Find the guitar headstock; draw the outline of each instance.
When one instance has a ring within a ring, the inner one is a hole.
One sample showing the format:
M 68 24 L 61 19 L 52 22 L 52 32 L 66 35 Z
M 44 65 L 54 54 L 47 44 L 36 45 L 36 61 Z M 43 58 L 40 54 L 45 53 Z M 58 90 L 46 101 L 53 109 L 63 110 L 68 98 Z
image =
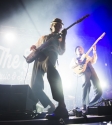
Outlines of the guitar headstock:
M 77 21 L 76 23 L 79 23 L 80 22 L 89 16 L 89 14 L 88 14 L 84 16 L 78 20 Z
M 105 36 L 106 33 L 105 32 L 98 38 L 101 39 Z

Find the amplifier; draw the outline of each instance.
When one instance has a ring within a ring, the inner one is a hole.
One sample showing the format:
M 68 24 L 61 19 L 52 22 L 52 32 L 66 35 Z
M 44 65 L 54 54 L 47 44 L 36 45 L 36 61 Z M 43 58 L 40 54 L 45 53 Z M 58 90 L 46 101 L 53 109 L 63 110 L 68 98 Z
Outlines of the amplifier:
M 88 109 L 88 115 L 112 115 L 112 106 L 96 106 L 92 107 L 88 107 L 87 111 Z
M 0 112 L 15 112 L 20 111 L 18 112 L 29 111 L 34 111 L 32 110 L 36 109 L 36 100 L 30 87 L 28 86 L 30 85 L 0 85 Z

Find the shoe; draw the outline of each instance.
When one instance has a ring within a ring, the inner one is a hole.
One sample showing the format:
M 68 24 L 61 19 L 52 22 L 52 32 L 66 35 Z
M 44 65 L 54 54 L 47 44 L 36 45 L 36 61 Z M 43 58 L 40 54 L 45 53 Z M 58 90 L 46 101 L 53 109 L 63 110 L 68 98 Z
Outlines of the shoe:
M 83 115 L 89 115 L 88 111 L 88 107 L 87 106 L 86 110 L 82 110 Z
M 53 111 L 56 109 L 54 107 L 50 107 L 48 110 L 47 114 L 48 112 L 48 114 L 53 113 Z
M 58 106 L 52 114 L 50 114 L 46 115 L 46 118 L 50 120 L 57 120 L 61 118 L 68 119 L 66 118 L 70 118 L 69 117 L 67 109 L 62 107 Z
M 84 110 L 86 111 L 86 105 L 84 105 L 79 109 Z
M 68 113 L 69 116 L 75 116 L 74 109 L 72 111 L 71 109 Z

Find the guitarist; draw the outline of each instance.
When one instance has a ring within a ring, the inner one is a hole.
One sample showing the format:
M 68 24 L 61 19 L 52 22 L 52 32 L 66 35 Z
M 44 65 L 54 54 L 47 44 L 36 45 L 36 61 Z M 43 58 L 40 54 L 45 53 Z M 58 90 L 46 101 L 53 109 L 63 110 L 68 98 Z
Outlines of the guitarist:
M 75 52 L 77 57 L 76 59 L 73 58 L 70 65 L 73 70 L 75 70 L 75 69 L 77 65 L 81 65 L 81 69 L 79 70 L 83 71 L 80 73 L 82 74 L 81 77 L 83 78 L 82 91 L 82 109 L 85 110 L 86 110 L 87 106 L 92 106 L 97 103 L 102 94 L 102 92 L 99 81 L 98 77 L 93 67 L 92 68 L 92 64 L 96 63 L 97 59 L 96 46 L 97 45 L 93 46 L 93 56 L 91 57 L 87 55 L 85 59 L 83 61 L 81 57 L 84 56 L 84 48 L 80 46 L 78 46 L 75 48 Z M 94 92 L 94 96 L 91 100 L 90 102 L 89 99 L 89 95 L 90 91 L 91 83 L 93 84 Z
M 58 55 L 62 55 L 65 51 L 65 40 L 67 32 L 67 30 L 63 29 L 62 32 L 61 29 L 62 29 L 63 25 L 62 20 L 58 18 L 55 18 L 51 23 L 50 29 L 51 33 L 47 35 L 41 37 L 36 44 L 31 46 L 30 50 L 34 51 L 44 43 L 50 39 L 50 38 L 54 38 L 50 41 L 51 43 L 46 47 L 42 49 L 44 50 L 40 53 L 39 58 L 36 58 L 34 64 L 32 74 L 31 85 L 32 91 L 33 89 L 34 94 L 44 107 L 48 107 L 46 106 L 50 105 L 50 112 L 53 112 L 53 114 L 50 114 L 45 117 L 49 119 L 60 117 L 58 118 L 68 118 L 68 114 L 64 100 L 63 90 L 62 85 L 61 79 L 59 74 L 55 67 L 56 62 L 58 58 Z M 58 106 L 55 110 L 55 107 L 43 90 L 44 90 L 44 84 L 43 77 L 46 72 L 47 74 L 47 78 L 49 82 L 51 89 L 52 95 L 54 100 L 58 102 Z M 61 35 L 61 36 L 56 37 L 58 36 L 56 35 L 61 31 Z

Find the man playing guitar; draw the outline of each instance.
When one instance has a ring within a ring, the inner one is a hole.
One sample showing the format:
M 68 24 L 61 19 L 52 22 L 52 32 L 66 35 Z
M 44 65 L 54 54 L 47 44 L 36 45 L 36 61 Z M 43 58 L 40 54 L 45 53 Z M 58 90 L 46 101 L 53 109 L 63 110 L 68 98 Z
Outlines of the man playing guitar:
M 75 59 L 73 58 L 70 65 L 73 70 L 73 72 L 75 72 L 77 74 L 83 74 L 80 76 L 84 78 L 83 81 L 84 79 L 82 86 L 82 109 L 86 110 L 87 105 L 88 106 L 92 106 L 97 103 L 97 102 L 101 96 L 102 95 L 102 91 L 101 89 L 99 80 L 97 75 L 92 65 L 94 63 L 96 63 L 97 59 L 96 46 L 97 45 L 93 46 L 93 55 L 92 57 L 88 56 L 89 55 L 84 54 L 84 50 L 83 47 L 79 46 L 78 45 L 75 49 L 75 51 L 77 58 Z M 94 91 L 95 95 L 94 93 L 95 96 L 91 99 L 93 100 L 89 101 L 89 95 L 90 91 L 91 83 L 93 84 Z M 86 57 L 84 56 L 86 55 Z
M 57 18 L 56 18 L 51 22 L 50 29 L 51 33 L 47 35 L 42 36 L 38 41 L 36 44 L 31 46 L 30 50 L 36 51 L 40 46 L 41 48 L 38 58 L 36 57 L 34 64 L 32 73 L 31 86 L 32 89 L 34 94 L 44 107 L 46 107 L 49 105 L 50 105 L 53 113 L 46 116 L 47 119 L 63 118 L 68 118 L 68 113 L 64 100 L 63 90 L 61 78 L 57 70 L 56 69 L 55 65 L 58 58 L 58 55 L 62 55 L 65 51 L 65 42 L 67 31 L 68 30 L 62 29 L 63 24 L 61 19 Z M 47 74 L 47 78 L 49 82 L 51 89 L 52 95 L 54 100 L 58 102 L 58 106 L 55 110 L 55 108 L 54 104 L 53 104 L 45 93 L 44 90 L 44 82 L 43 77 L 46 72 Z M 32 58 L 31 61 L 27 61 L 30 62 L 34 61 L 33 60 Z M 44 43 L 48 43 L 49 45 L 44 44 Z M 58 35 L 60 32 L 61 36 Z
M 56 69 L 55 65 L 58 58 L 58 55 L 63 55 L 65 51 L 66 47 L 64 46 L 66 45 L 65 43 L 67 31 L 70 28 L 74 25 L 80 22 L 89 16 L 88 14 L 86 15 L 75 22 L 65 29 L 62 30 L 63 25 L 64 25 L 61 19 L 57 18 L 54 19 L 51 23 L 50 29 L 51 33 L 47 35 L 45 35 L 41 37 L 40 38 L 36 44 L 31 46 L 30 49 L 32 51 L 26 58 L 24 55 L 24 59 L 25 57 L 27 63 L 30 63 L 34 61 L 33 71 L 32 72 L 31 87 L 35 96 L 36 96 L 37 100 L 39 100 L 44 107 L 47 107 L 49 104 L 51 108 L 48 112 L 48 113 L 53 112 L 53 113 L 46 116 L 47 119 L 68 118 L 68 111 L 67 111 L 64 99 L 62 83 L 61 78 L 57 70 Z M 56 109 L 55 108 L 54 104 L 53 104 L 43 90 L 44 90 L 44 82 L 43 77 L 46 72 L 47 74 L 47 78 L 49 82 L 51 89 L 52 95 L 54 100 L 58 102 L 58 105 Z

